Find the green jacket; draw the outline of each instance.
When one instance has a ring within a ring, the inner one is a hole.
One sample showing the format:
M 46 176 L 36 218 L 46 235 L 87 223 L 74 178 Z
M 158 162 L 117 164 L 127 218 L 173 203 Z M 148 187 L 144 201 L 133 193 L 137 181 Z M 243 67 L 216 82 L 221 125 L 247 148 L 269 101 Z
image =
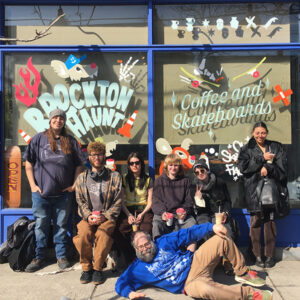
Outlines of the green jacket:
M 121 205 L 122 199 L 121 200 L 122 180 L 121 176 L 118 172 L 114 172 L 107 168 L 105 168 L 106 172 L 103 176 L 103 180 L 105 181 L 104 189 L 102 191 L 103 206 L 103 210 L 102 214 L 109 220 L 116 221 L 120 213 L 121 209 Z M 75 188 L 76 194 L 76 200 L 78 204 L 78 213 L 83 219 L 87 221 L 88 217 L 92 214 L 92 205 L 86 183 L 89 170 L 86 170 L 80 174 L 77 179 Z

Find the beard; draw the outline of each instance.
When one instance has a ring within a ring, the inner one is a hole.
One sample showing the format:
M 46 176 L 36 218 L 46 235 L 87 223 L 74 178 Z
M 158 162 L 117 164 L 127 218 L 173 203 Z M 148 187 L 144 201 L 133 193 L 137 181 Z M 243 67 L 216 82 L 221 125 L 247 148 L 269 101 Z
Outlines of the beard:
M 156 255 L 157 253 L 157 248 L 156 244 L 152 241 L 151 242 L 151 247 L 149 249 L 145 249 L 143 252 L 139 252 L 136 248 L 136 254 L 137 258 L 138 258 L 143 261 L 148 263 L 152 261 Z

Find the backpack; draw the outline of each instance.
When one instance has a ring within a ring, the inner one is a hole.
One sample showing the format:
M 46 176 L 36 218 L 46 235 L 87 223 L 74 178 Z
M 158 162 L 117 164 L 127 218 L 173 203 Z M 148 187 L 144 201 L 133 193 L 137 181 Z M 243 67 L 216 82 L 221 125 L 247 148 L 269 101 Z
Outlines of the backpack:
M 24 271 L 26 267 L 31 261 L 35 256 L 35 236 L 34 231 L 35 221 L 31 220 L 24 216 L 17 220 L 11 225 L 7 227 L 7 241 L 4 243 L 5 245 L 2 250 L 3 250 L 0 256 L 5 256 L 11 268 L 15 271 Z

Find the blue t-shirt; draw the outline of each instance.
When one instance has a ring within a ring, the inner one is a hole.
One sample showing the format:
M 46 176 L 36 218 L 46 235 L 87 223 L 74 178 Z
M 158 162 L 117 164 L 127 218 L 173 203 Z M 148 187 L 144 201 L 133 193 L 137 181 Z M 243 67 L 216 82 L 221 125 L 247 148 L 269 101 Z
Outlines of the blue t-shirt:
M 74 175 L 76 167 L 82 165 L 87 161 L 83 154 L 76 139 L 71 136 L 69 136 L 72 148 L 71 154 L 66 155 L 61 149 L 59 138 L 57 141 L 58 150 L 56 154 L 51 150 L 48 138 L 44 133 L 37 133 L 31 140 L 24 154 L 23 158 L 32 164 L 35 181 L 39 188 L 41 189 L 43 197 L 56 197 L 62 195 L 62 190 L 72 185 L 74 181 Z
M 116 283 L 115 289 L 118 294 L 127 298 L 131 291 L 135 291 L 145 285 L 155 286 L 166 290 L 173 293 L 182 293 L 184 288 L 186 278 L 187 278 L 191 265 L 193 257 L 193 253 L 189 251 L 184 252 L 180 250 L 180 247 L 188 245 L 191 243 L 199 240 L 208 233 L 212 231 L 213 224 L 209 223 L 199 225 L 195 225 L 189 228 L 170 233 L 158 238 L 155 242 L 158 248 L 157 254 L 151 263 L 144 262 L 137 258 L 119 278 Z

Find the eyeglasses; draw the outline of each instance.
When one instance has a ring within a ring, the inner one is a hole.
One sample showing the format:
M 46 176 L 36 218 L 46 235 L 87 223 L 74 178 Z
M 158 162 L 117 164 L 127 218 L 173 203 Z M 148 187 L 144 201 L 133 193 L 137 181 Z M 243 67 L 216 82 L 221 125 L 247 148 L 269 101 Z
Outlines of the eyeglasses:
M 140 165 L 140 161 L 132 161 L 134 162 L 129 162 L 129 164 L 130 166 L 137 165 L 137 166 Z
M 200 169 L 198 172 L 197 169 L 194 173 L 196 176 L 200 174 L 205 174 L 207 172 L 206 169 Z
M 104 154 L 89 154 L 89 157 L 90 155 L 93 159 L 94 158 L 98 157 L 99 158 L 104 156 Z
M 141 251 L 142 250 L 145 248 L 146 249 L 150 247 L 151 246 L 151 242 L 150 241 L 142 245 L 137 246 L 137 249 Z

